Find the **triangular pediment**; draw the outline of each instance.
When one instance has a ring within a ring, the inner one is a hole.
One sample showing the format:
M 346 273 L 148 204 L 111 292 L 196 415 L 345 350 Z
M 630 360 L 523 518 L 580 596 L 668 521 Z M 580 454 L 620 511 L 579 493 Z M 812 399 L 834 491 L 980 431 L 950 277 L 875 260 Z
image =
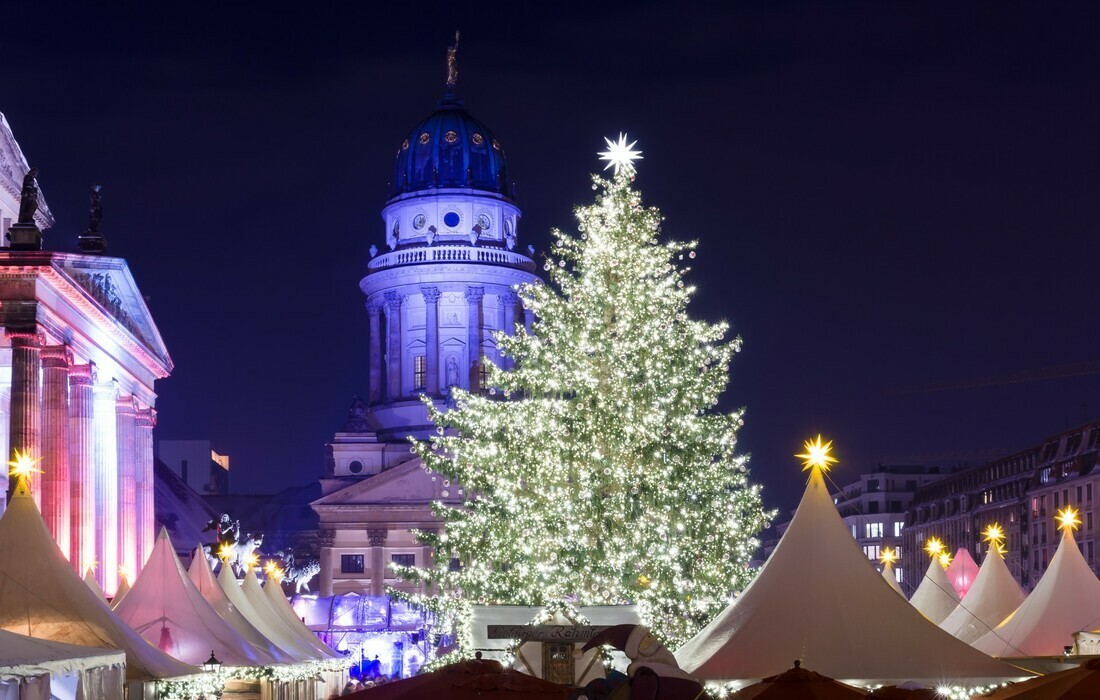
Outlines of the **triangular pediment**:
M 94 255 L 67 254 L 53 256 L 54 265 L 66 279 L 83 292 L 100 310 L 114 321 L 120 330 L 126 333 L 163 366 L 165 376 L 171 371 L 173 364 L 147 305 L 124 259 L 120 258 Z
M 23 180 L 30 167 L 16 139 L 6 118 L 0 112 L 0 196 L 8 200 L 13 211 L 17 212 Z M 39 197 L 39 207 L 34 219 L 41 230 L 45 230 L 53 225 L 54 221 L 40 188 Z
M 409 505 L 429 503 L 440 498 L 440 481 L 443 477 L 435 475 L 437 481 L 432 481 L 432 475 L 423 469 L 422 462 L 419 458 L 414 458 L 381 473 L 353 483 L 346 487 L 312 502 L 312 506 L 316 509 L 331 506 L 364 505 Z M 457 494 L 457 488 L 450 488 L 450 494 Z

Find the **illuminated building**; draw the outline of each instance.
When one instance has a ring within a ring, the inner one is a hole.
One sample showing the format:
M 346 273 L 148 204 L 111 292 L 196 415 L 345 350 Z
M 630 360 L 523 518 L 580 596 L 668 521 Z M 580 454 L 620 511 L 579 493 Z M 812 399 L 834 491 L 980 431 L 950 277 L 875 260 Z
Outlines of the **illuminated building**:
M 9 456 L 16 450 L 41 457 L 42 477 L 32 482 L 34 497 L 55 540 L 77 571 L 95 565 L 98 583 L 108 595 L 116 590 L 120 567 L 134 577 L 154 545 L 154 484 L 152 431 L 156 421 L 154 381 L 168 376 L 174 367 L 152 317 L 124 259 L 103 255 L 107 242 L 94 230 L 80 238 L 81 254 L 43 251 L 41 230 L 54 223 L 41 201 L 33 226 L 17 228 L 20 193 L 28 166 L 4 119 L 0 118 L 0 218 L 17 244 L 0 248 L 0 323 L 3 329 L 0 362 L 0 445 Z
M 510 334 L 519 323 L 531 324 L 531 315 L 522 308 L 514 288 L 521 283 L 536 282 L 533 259 L 516 250 L 520 212 L 514 198 L 503 146 L 486 126 L 470 114 L 449 85 L 431 115 L 417 124 L 397 146 L 390 196 L 382 211 L 384 237 L 371 247 L 372 257 L 359 287 L 365 295 L 369 328 L 369 392 L 366 402 L 356 398 L 343 429 L 333 438 L 320 498 L 311 505 L 319 513 L 321 533 L 321 595 L 348 593 L 382 596 L 386 586 L 396 584 L 389 563 L 424 565 L 432 553 L 411 536 L 409 528 L 430 529 L 440 527 L 430 508 L 431 501 L 457 499 L 457 489 L 447 490 L 441 479 L 426 473 L 409 448 L 408 435 L 424 438 L 433 428 L 420 397 L 426 395 L 443 408 L 453 385 L 473 391 L 486 390 L 484 380 L 487 363 L 505 364 L 492 337 L 499 330 Z
M 907 516 L 910 522 L 903 532 L 903 561 L 908 561 L 906 580 L 912 585 L 918 584 L 923 569 L 914 565 L 921 560 L 918 543 L 930 536 L 937 536 L 945 542 L 949 551 L 965 547 L 978 562 L 984 555 L 982 532 L 991 523 L 998 522 L 1004 529 L 1005 562 L 1012 574 L 1027 591 L 1033 588 L 1048 565 L 1059 543 L 1059 534 L 1054 518 L 1057 510 L 1071 506 L 1079 509 L 1082 523 L 1076 535 L 1079 547 L 1094 571 L 1100 571 L 1096 543 L 1100 525 L 1100 470 L 1096 470 L 1100 449 L 1100 421 L 1078 426 L 1044 439 L 1038 444 L 978 466 L 956 471 L 939 481 L 918 489 Z

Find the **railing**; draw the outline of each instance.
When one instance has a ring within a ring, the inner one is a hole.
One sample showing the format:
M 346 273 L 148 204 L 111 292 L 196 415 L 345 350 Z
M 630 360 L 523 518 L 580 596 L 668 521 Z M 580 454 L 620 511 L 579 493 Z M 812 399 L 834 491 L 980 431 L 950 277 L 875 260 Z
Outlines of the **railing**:
M 497 248 L 481 248 L 469 246 L 447 245 L 441 246 L 422 247 L 388 252 L 377 256 L 368 263 L 369 272 L 397 266 L 441 262 L 470 262 L 506 266 L 534 272 L 536 264 L 529 258 L 521 254 Z

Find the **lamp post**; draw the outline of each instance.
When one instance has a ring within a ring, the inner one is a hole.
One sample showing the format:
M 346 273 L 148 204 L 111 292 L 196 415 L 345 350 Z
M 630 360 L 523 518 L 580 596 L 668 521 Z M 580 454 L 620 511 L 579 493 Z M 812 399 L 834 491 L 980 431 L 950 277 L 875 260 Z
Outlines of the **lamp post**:
M 222 666 L 222 662 L 216 658 L 214 651 L 213 649 L 209 658 L 203 664 L 203 670 L 209 673 L 217 673 Z

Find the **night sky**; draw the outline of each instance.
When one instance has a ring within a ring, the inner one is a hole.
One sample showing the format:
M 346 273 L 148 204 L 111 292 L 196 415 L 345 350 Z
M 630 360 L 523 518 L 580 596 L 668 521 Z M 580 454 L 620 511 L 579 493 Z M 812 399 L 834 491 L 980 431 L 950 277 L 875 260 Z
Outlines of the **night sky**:
M 353 395 L 367 393 L 367 316 L 359 287 L 372 243 L 385 248 L 381 213 L 396 148 L 442 93 L 444 50 L 461 29 L 459 94 L 504 144 L 523 213 L 519 244 L 546 248 L 551 226 L 572 227 L 572 206 L 589 201 L 603 136 L 626 131 L 644 152 L 638 183 L 647 202 L 662 208 L 670 236 L 698 239 L 696 316 L 729 320 L 745 347 L 732 366 L 726 408 L 748 407 L 741 442 L 770 507 L 793 508 L 804 482 L 793 454 L 806 436 L 821 432 L 837 441 L 839 483 L 879 463 L 975 463 L 997 450 L 1018 449 L 1100 413 L 1100 374 L 957 388 L 980 380 L 1100 360 L 1097 311 L 1100 133 L 1100 9 L 1093 3 L 770 3 L 677 7 L 675 3 L 395 3 L 174 3 L 113 3 L 110 9 L 36 1 L 5 10 L 1 107 L 32 164 L 58 224 L 46 233 L 47 248 L 71 251 L 86 223 L 88 185 L 102 182 L 108 252 L 127 258 L 176 364 L 172 377 L 158 382 L 159 439 L 208 438 L 231 457 L 233 490 L 255 494 L 311 482 L 321 474 L 323 445 L 341 425 Z M 916 393 L 933 384 L 956 388 Z

